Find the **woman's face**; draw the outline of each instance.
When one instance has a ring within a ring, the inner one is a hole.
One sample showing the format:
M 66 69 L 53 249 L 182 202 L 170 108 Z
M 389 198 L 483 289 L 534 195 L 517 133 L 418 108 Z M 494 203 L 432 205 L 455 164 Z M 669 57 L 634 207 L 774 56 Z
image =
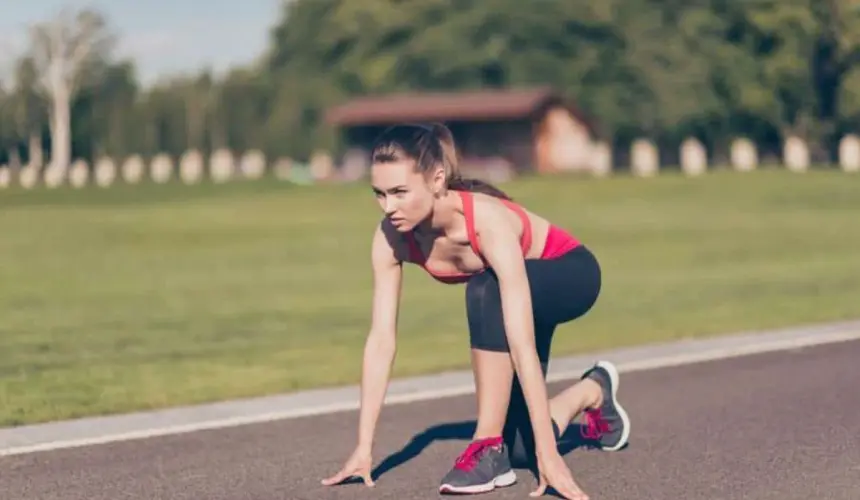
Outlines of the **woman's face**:
M 376 164 L 371 167 L 371 181 L 373 190 L 380 207 L 385 215 L 399 232 L 408 232 L 432 215 L 435 197 L 434 182 L 428 182 L 427 174 L 416 171 L 414 161 L 406 160 L 402 161 Z

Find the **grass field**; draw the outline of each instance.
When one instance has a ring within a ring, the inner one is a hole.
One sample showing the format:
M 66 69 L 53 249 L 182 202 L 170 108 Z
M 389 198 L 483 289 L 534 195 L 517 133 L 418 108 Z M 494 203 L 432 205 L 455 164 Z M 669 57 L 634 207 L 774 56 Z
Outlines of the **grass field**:
M 295 187 L 268 181 L 217 186 L 121 186 L 108 190 L 0 191 L 0 396 L 0 426 L 274 393 L 316 386 L 358 382 L 370 302 L 369 241 L 379 213 L 367 186 Z M 801 175 L 764 171 L 747 174 L 723 172 L 694 180 L 668 174 L 655 179 L 527 179 L 504 186 L 518 199 L 574 232 L 596 252 L 605 270 L 604 294 L 594 311 L 576 324 L 559 328 L 553 352 L 567 354 L 600 348 L 860 316 L 860 177 L 822 170 Z M 468 338 L 463 307 L 463 288 L 439 285 L 412 266 L 407 270 L 395 376 L 468 366 Z

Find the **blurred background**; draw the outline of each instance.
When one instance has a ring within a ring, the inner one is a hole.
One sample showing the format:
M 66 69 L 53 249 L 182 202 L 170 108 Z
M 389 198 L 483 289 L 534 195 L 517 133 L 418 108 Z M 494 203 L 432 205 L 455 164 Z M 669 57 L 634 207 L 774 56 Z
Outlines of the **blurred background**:
M 402 119 L 439 119 L 453 125 L 466 155 L 476 163 L 519 169 L 650 169 L 659 164 L 678 168 L 684 158 L 696 171 L 705 160 L 718 165 L 786 162 L 791 168 L 843 163 L 857 169 L 856 123 L 860 115 L 860 8 L 855 0 L 715 1 L 691 3 L 645 0 L 546 0 L 308 1 L 251 0 L 243 3 L 220 0 L 200 9 L 195 3 L 157 1 L 145 4 L 120 1 L 79 5 L 48 1 L 5 4 L 0 42 L 4 75 L 0 101 L 0 162 L 16 174 L 21 166 L 58 169 L 48 183 L 61 183 L 77 159 L 90 166 L 108 158 L 119 173 L 127 161 L 133 179 L 157 158 L 178 168 L 183 156 L 193 153 L 191 171 L 209 172 L 214 160 L 215 177 L 226 177 L 248 152 L 256 153 L 244 167 L 255 172 L 279 166 L 319 164 L 318 177 L 359 175 L 362 165 L 351 149 L 364 146 L 379 126 Z
M 402 121 L 438 120 L 452 127 L 469 174 L 492 179 L 530 208 L 569 229 L 597 252 L 607 280 L 599 306 L 554 344 L 560 353 L 853 317 L 860 280 L 860 183 L 860 8 L 857 0 L 528 0 L 274 0 L 31 2 L 0 0 L 0 310 L 0 426 L 357 382 L 372 290 L 368 249 L 379 212 L 364 180 L 369 143 L 384 126 Z M 440 286 L 412 267 L 408 268 L 396 376 L 469 365 L 461 289 Z

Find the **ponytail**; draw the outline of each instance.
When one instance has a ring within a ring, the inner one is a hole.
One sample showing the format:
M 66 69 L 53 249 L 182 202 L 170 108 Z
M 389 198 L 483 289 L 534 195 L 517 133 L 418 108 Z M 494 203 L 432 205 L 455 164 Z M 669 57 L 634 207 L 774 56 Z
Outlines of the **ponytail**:
M 442 153 L 442 161 L 447 181 L 447 188 L 454 190 L 461 191 L 476 192 L 507 200 L 513 200 L 506 193 L 487 182 L 477 179 L 464 178 L 460 172 L 459 163 L 459 159 L 453 135 L 447 127 L 439 123 L 433 123 L 430 127 L 434 137 L 438 142 Z
M 458 176 L 448 181 L 448 188 L 453 190 L 483 193 L 494 197 L 512 201 L 512 198 L 501 190 L 489 183 L 478 179 L 472 179 L 460 177 Z

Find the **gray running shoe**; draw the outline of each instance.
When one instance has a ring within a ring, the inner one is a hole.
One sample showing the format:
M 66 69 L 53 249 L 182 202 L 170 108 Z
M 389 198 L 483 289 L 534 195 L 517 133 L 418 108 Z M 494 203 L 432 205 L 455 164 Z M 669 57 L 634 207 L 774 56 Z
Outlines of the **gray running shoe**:
M 597 442 L 603 451 L 616 451 L 621 449 L 628 443 L 630 432 L 630 420 L 625 410 L 618 402 L 617 395 L 619 384 L 619 375 L 615 366 L 610 361 L 599 361 L 583 375 L 581 379 L 590 379 L 594 381 L 603 389 L 603 402 L 599 408 L 589 409 L 584 412 L 584 420 L 581 432 L 583 438 Z
M 442 480 L 440 487 L 440 493 L 464 494 L 474 494 L 490 492 L 496 488 L 510 486 L 516 482 L 516 475 L 511 466 L 506 447 L 501 437 L 474 440 L 457 459 L 454 466 Z

